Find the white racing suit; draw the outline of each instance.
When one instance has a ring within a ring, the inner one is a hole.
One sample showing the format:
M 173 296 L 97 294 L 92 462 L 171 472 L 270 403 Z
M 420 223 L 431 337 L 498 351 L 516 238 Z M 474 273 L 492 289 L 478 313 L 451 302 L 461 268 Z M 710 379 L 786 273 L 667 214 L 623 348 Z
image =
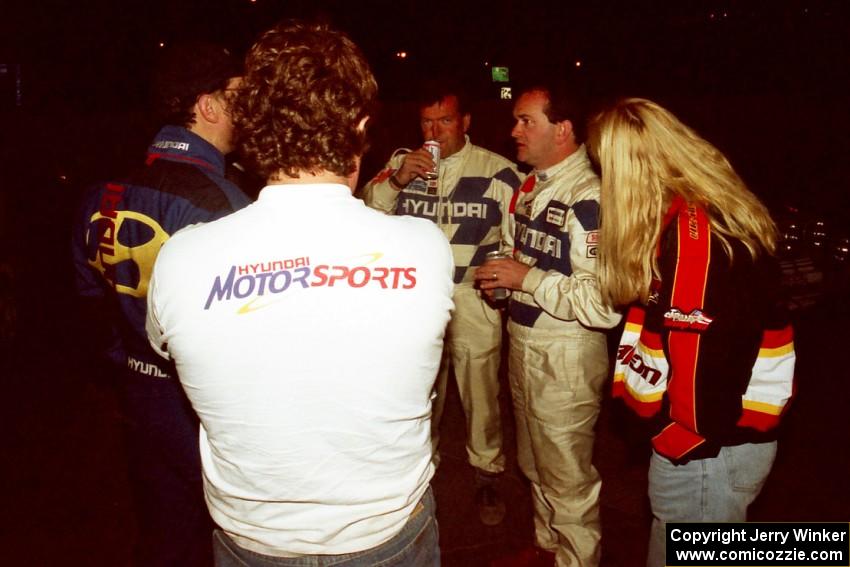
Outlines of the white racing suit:
M 531 480 L 536 542 L 541 548 L 555 552 L 558 566 L 597 566 L 599 559 L 600 524 L 598 503 L 601 480 L 591 461 L 594 438 L 594 425 L 598 415 L 603 385 L 609 371 L 605 333 L 597 330 L 616 326 L 621 316 L 603 303 L 595 280 L 599 211 L 599 180 L 592 170 L 583 145 L 574 153 L 546 171 L 534 171 L 522 186 L 513 209 L 515 222 L 515 259 L 532 266 L 522 283 L 522 291 L 511 294 L 509 327 L 509 375 L 517 425 L 518 460 L 521 470 Z
M 438 460 L 439 427 L 444 405 L 449 363 L 453 367 L 466 420 L 468 457 L 471 465 L 486 473 L 501 473 L 505 466 L 498 398 L 499 386 L 498 378 L 501 344 L 501 314 L 484 300 L 474 286 L 474 269 L 483 264 L 487 252 L 499 250 L 510 250 L 513 244 L 508 211 L 511 200 L 521 181 L 514 164 L 503 157 L 470 143 L 467 136 L 463 149 L 441 161 L 436 191 L 420 178 L 416 178 L 400 191 L 394 189 L 388 180 L 401 166 L 403 155 L 395 155 L 383 170 L 364 187 L 363 196 L 368 206 L 391 214 L 408 215 L 429 219 L 438 225 L 451 243 L 455 265 L 454 312 L 447 329 L 443 359 L 435 387 L 437 393 L 432 413 L 432 440 Z

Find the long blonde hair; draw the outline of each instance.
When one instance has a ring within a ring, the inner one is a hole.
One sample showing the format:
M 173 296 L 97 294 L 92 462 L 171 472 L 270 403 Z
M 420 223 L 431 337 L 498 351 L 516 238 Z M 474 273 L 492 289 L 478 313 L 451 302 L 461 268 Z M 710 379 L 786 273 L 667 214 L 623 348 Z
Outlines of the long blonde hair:
M 703 208 L 707 214 L 713 234 L 719 237 L 727 253 L 732 256 L 731 240 L 737 240 L 744 244 L 753 258 L 764 252 L 775 253 L 777 230 L 766 208 L 748 189 L 721 152 L 682 123 L 671 113 L 657 104 L 645 99 L 631 98 L 620 101 L 594 118 L 590 124 L 589 147 L 601 168 L 601 220 L 599 254 L 599 279 L 603 296 L 615 305 L 625 305 L 636 300 L 647 302 L 653 277 L 660 277 L 655 250 L 660 235 L 663 216 L 676 195 Z

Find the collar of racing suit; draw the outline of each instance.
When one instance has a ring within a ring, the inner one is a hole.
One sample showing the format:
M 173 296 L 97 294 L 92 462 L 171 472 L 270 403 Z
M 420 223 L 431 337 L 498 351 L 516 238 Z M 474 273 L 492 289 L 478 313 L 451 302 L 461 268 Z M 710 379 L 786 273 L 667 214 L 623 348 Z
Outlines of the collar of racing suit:
M 562 171 L 569 172 L 567 171 L 583 168 L 585 163 L 588 159 L 585 144 L 580 144 L 577 150 L 559 162 L 544 170 L 534 170 L 533 173 L 540 183 L 537 185 L 543 184 L 550 179 L 558 174 Z
M 149 165 L 158 159 L 191 163 L 210 170 L 223 176 L 225 171 L 225 158 L 214 146 L 196 134 L 183 127 L 168 125 L 159 130 L 148 150 L 146 163 Z
M 535 203 L 545 204 L 547 199 L 537 199 L 537 196 L 550 187 L 554 186 L 549 182 L 556 178 L 562 179 L 581 172 L 587 168 L 588 157 L 585 145 L 581 144 L 577 150 L 559 162 L 544 170 L 533 170 L 530 174 L 521 188 L 522 193 L 532 193 L 526 200 L 534 199 Z M 536 212 L 537 205 L 532 205 L 532 217 Z M 516 203 L 511 205 L 513 211 Z

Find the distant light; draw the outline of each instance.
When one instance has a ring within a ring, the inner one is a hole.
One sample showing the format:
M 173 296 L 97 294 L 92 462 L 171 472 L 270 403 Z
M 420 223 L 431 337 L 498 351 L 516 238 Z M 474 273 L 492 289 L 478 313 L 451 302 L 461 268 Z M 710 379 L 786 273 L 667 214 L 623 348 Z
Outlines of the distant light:
M 64 174 L 60 174 L 59 176 L 59 180 L 64 182 L 67 181 L 68 177 Z
M 723 18 L 727 18 L 728 17 L 728 13 L 727 12 L 723 12 Z
M 160 48 L 161 48 L 165 47 L 165 42 L 159 42 L 159 44 L 158 44 Z
M 711 20 L 715 19 L 715 15 L 714 13 L 710 13 L 709 17 Z
M 251 3 L 256 3 L 256 0 L 250 0 Z
M 484 64 L 485 67 L 489 66 L 489 62 L 487 61 L 485 61 Z
M 408 53 L 405 51 L 398 51 L 400 52 L 396 52 L 396 57 L 400 59 L 405 59 L 408 57 Z
M 16 106 L 22 106 L 22 80 L 21 65 L 16 63 L 15 67 L 16 71 L 15 78 Z
M 493 82 L 500 83 L 505 83 L 509 82 L 509 68 L 507 67 L 493 66 L 491 69 L 491 77 Z
M 578 59 L 575 63 L 575 67 L 577 67 L 577 68 L 582 66 L 582 62 L 579 60 Z
M 503 100 L 511 100 L 512 98 L 512 91 L 511 87 L 501 87 L 500 90 L 500 98 Z

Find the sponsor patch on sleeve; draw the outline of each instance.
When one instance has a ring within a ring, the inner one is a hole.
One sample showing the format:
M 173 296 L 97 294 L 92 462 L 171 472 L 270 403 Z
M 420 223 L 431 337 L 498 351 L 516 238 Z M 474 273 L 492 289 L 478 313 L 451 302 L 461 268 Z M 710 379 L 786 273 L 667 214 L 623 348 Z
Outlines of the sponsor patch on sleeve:
M 586 257 L 589 258 L 594 259 L 592 258 L 597 258 L 598 252 L 598 248 L 595 244 L 591 246 L 587 246 L 586 253 Z

